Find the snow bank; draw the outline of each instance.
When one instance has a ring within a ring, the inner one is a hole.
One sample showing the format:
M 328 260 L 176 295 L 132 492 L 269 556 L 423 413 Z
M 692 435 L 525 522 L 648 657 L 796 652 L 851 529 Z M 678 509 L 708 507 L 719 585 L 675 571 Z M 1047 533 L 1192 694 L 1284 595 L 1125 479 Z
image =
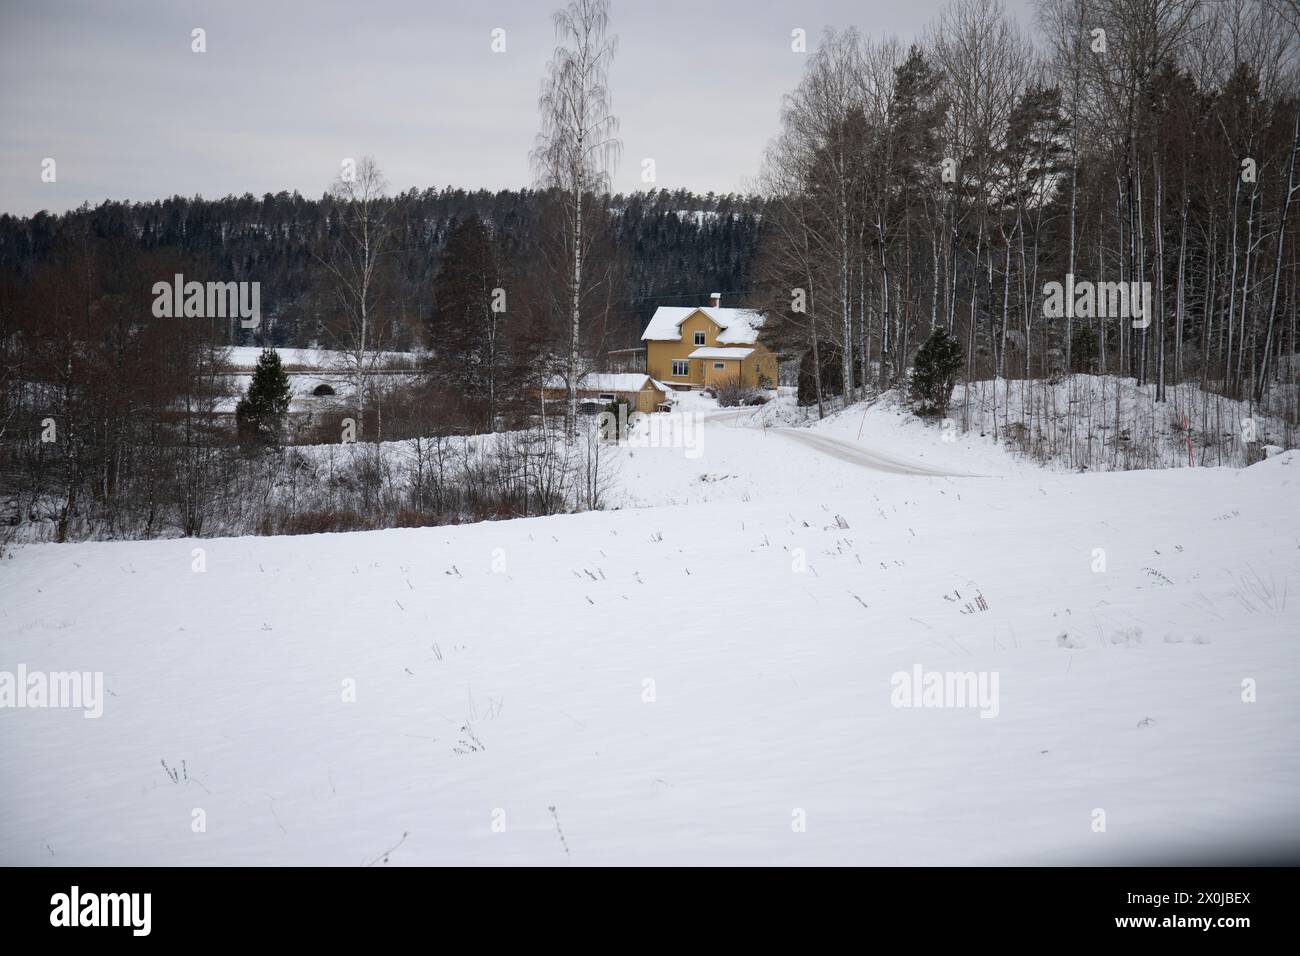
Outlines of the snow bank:
M 1139 386 L 1134 379 L 1092 375 L 1073 375 L 1056 382 L 1002 380 L 977 382 L 955 390 L 948 414 L 962 428 L 1003 444 L 1040 463 L 1067 469 L 1109 470 L 1201 466 L 1242 466 L 1263 455 L 1263 447 L 1270 443 L 1293 448 L 1297 442 L 1294 405 L 1286 418 L 1278 408 L 1262 409 L 1252 402 L 1229 399 L 1190 383 L 1167 387 L 1164 402 L 1157 401 L 1155 384 Z

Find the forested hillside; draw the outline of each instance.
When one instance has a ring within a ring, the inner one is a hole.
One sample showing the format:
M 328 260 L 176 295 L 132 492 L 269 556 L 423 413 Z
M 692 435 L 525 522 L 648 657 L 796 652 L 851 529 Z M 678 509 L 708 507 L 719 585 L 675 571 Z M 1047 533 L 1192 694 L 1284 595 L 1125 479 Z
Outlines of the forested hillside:
M 340 201 L 329 192 L 316 200 L 285 191 L 274 195 L 214 198 L 178 197 L 152 202 L 107 201 L 60 215 L 0 216 L 0 284 L 7 302 L 43 275 L 57 275 L 60 269 L 86 269 L 76 258 L 89 252 L 97 263 L 121 269 L 127 260 L 170 260 L 189 278 L 260 282 L 263 325 L 254 331 L 231 326 L 223 344 L 298 346 L 328 343 L 327 327 L 334 311 L 324 248 L 340 229 Z M 745 291 L 759 236 L 763 201 L 755 197 L 662 191 L 607 197 L 602 253 L 618 264 L 616 288 L 608 299 L 610 348 L 634 343 L 657 304 L 694 304 L 710 291 Z M 533 188 L 494 192 L 446 187 L 404 191 L 394 196 L 387 217 L 392 227 L 391 252 L 382 262 L 388 302 L 397 315 L 387 347 L 407 350 L 423 344 L 437 307 L 439 260 L 456 224 L 476 215 L 489 228 L 506 280 L 527 278 L 538 266 L 537 241 L 547 197 Z

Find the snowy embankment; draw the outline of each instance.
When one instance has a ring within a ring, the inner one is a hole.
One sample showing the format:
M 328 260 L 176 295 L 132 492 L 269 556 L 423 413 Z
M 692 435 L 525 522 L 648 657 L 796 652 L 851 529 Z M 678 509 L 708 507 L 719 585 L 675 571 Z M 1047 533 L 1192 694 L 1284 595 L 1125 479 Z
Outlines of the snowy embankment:
M 1053 381 L 1029 380 L 980 381 L 955 387 L 944 422 L 917 418 L 910 410 L 903 391 L 896 388 L 845 409 L 833 408 L 819 421 L 814 407 L 797 407 L 791 394 L 747 415 L 750 424 L 799 426 L 874 449 L 893 447 L 927 461 L 944 461 L 963 473 L 999 474 L 1036 472 L 1038 466 L 1065 471 L 1099 471 L 1218 466 L 1241 467 L 1265 457 L 1269 448 L 1285 449 L 1297 446 L 1295 388 L 1273 389 L 1265 409 L 1248 400 L 1233 400 L 1190 383 L 1167 387 L 1164 401 L 1157 401 L 1155 384 L 1139 386 L 1133 378 L 1077 374 Z
M 1158 401 L 1156 384 L 1138 385 L 1134 378 L 1078 374 L 1050 382 L 1009 380 L 983 381 L 956 387 L 948 415 L 962 429 L 1005 444 L 1035 462 L 1069 470 L 1113 470 L 1199 466 L 1243 466 L 1263 456 L 1265 446 L 1296 447 L 1294 388 L 1273 389 L 1268 408 L 1249 401 L 1229 399 L 1191 383 L 1167 386 L 1164 401 Z
M 103 671 L 103 716 L 72 710 L 0 710 L 0 862 L 33 864 L 962 863 L 1161 861 L 1259 847 L 1294 851 L 1300 814 L 1300 676 L 1295 598 L 1300 580 L 1300 455 L 1289 453 L 1251 467 L 1072 476 L 1023 470 L 1000 451 L 984 460 L 865 426 L 889 458 L 997 478 L 903 476 L 743 424 L 729 411 L 709 420 L 698 459 L 679 449 L 620 449 L 620 485 L 631 509 L 451 527 L 336 535 L 23 547 L 0 570 L 0 671 Z M 997 693 L 977 706 L 899 707 L 897 674 L 971 673 Z

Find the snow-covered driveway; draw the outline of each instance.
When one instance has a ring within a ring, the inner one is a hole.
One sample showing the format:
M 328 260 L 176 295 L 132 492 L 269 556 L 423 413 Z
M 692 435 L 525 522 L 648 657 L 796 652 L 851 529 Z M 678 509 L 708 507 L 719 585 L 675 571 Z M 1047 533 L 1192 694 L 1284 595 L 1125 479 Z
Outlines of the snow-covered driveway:
M 820 434 L 807 429 L 791 428 L 778 428 L 773 430 L 775 434 L 790 439 L 819 452 L 862 467 L 891 474 L 941 477 L 954 476 L 956 473 L 902 460 L 862 445 Z

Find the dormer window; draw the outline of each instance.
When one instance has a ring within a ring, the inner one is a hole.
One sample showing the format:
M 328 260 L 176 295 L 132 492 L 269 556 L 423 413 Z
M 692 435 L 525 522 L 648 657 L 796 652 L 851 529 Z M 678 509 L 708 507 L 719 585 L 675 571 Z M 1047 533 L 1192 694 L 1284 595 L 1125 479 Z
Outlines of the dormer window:
M 698 346 L 702 346 L 706 344 L 705 339 L 705 332 L 701 331 L 696 331 L 694 334 L 694 345 Z

